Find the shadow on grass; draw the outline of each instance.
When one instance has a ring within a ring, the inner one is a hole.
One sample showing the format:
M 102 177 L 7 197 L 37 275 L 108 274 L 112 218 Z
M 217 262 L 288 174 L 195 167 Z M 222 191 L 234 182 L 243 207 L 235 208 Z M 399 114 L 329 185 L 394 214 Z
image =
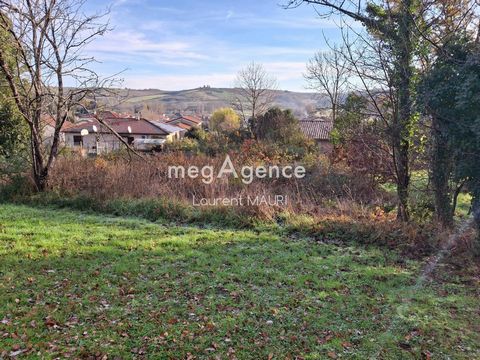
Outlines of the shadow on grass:
M 340 355 L 345 358 L 367 358 L 373 354 L 385 355 L 389 358 L 418 358 L 426 350 L 436 354 L 458 355 L 458 347 L 470 348 L 463 353 L 471 357 L 478 354 L 478 334 L 471 323 L 475 318 L 475 298 L 451 283 L 446 296 L 434 287 L 426 287 L 411 295 L 409 291 L 420 265 L 414 261 L 399 267 L 394 256 L 376 249 L 313 243 L 302 239 L 287 241 L 276 233 L 265 231 L 203 229 L 160 225 L 141 220 L 96 216 L 71 211 L 42 209 L 11 205 L 0 205 L 0 238 L 2 262 L 0 266 L 0 333 L 8 335 L 0 337 L 0 348 L 8 354 L 23 350 L 31 357 L 38 353 L 54 357 L 68 356 L 101 358 L 105 354 L 129 358 L 187 358 L 189 353 L 202 358 L 222 357 L 255 358 L 308 356 L 322 358 Z M 405 296 L 413 296 L 415 303 L 405 315 L 397 312 Z M 449 322 L 448 331 L 442 324 Z M 395 328 L 390 328 L 395 317 Z

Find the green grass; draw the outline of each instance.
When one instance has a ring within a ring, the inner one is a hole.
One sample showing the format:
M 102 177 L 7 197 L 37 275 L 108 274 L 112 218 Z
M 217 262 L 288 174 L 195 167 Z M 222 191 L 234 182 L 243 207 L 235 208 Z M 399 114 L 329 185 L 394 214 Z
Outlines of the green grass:
M 478 289 L 458 277 L 448 276 L 448 281 L 417 284 L 422 263 L 402 259 L 394 253 L 379 249 L 318 243 L 308 238 L 284 238 L 278 230 L 222 230 L 159 224 L 137 219 L 89 215 L 80 212 L 0 204 L 0 358 L 21 352 L 20 356 L 34 358 L 101 358 L 104 354 L 111 358 L 188 358 L 190 354 L 197 358 L 278 359 L 293 358 L 313 359 L 336 358 L 353 359 L 415 359 L 429 356 L 433 359 L 471 359 L 480 357 L 480 319 Z
M 428 171 L 423 170 L 412 171 L 411 177 L 410 196 L 410 200 L 414 208 L 419 206 L 421 207 L 429 203 L 431 209 L 426 210 L 430 216 L 433 209 L 433 199 L 428 196 L 428 188 L 431 192 L 431 184 L 429 184 Z M 457 220 L 461 220 L 468 216 L 470 211 L 472 196 L 467 193 L 460 193 L 457 199 L 457 205 L 455 211 L 455 217 Z M 391 182 L 381 184 L 381 188 L 385 191 L 391 194 L 396 194 L 396 185 Z M 416 215 L 414 210 L 414 217 Z

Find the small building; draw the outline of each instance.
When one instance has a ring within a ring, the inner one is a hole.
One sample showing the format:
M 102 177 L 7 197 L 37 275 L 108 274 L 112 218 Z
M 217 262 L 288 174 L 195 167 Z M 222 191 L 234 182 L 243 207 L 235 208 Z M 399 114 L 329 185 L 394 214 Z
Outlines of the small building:
M 166 122 L 168 124 L 177 126 L 182 128 L 186 130 L 189 130 L 193 128 L 201 128 L 203 124 L 203 119 L 199 117 L 195 116 L 185 115 L 178 115 L 178 116 Z
M 185 130 L 175 126 L 142 119 L 128 118 L 110 118 L 102 121 L 107 125 L 102 124 L 97 119 L 80 123 L 70 127 L 64 131 L 65 141 L 66 146 L 75 149 L 80 149 L 88 154 L 102 154 L 121 149 L 124 145 L 122 142 L 109 128 L 113 129 L 127 143 L 138 150 L 148 151 L 160 146 L 167 142 L 171 142 L 181 139 Z
M 54 132 L 55 134 L 56 120 L 50 115 L 42 115 L 40 127 L 42 143 L 47 146 L 51 146 L 53 142 Z M 65 141 L 65 136 L 64 131 L 75 125 L 75 124 L 67 120 L 63 124 L 60 131 L 59 136 L 59 143 L 64 145 Z
M 333 129 L 333 123 L 331 120 L 318 118 L 320 119 L 308 119 L 300 120 L 299 123 L 300 128 L 304 135 L 309 138 L 314 140 L 319 146 L 321 152 L 327 154 L 332 152 L 333 147 L 330 136 Z
M 166 133 L 167 134 L 165 138 L 166 141 L 169 142 L 182 139 L 186 131 L 187 130 L 182 127 L 163 122 L 154 120 L 147 120 L 147 121 Z

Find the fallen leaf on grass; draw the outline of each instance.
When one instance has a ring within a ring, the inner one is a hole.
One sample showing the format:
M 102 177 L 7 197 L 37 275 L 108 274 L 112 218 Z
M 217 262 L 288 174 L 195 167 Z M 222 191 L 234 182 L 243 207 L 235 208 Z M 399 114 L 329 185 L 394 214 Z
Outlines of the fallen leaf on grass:
M 428 351 L 423 351 L 422 354 L 422 359 L 427 360 L 431 360 L 431 353 Z
M 11 351 L 9 355 L 11 357 L 15 357 L 22 354 L 28 350 L 26 349 L 20 349 L 12 351 Z
M 215 329 L 216 325 L 212 322 L 208 322 L 206 325 L 206 327 L 209 331 L 213 331 Z
M 335 353 L 331 351 L 327 353 L 327 356 L 332 359 L 337 359 L 337 357 L 336 353 Z
M 59 327 L 58 324 L 58 322 L 54 319 L 50 317 L 46 317 L 44 323 L 47 327 L 52 327 L 56 328 Z

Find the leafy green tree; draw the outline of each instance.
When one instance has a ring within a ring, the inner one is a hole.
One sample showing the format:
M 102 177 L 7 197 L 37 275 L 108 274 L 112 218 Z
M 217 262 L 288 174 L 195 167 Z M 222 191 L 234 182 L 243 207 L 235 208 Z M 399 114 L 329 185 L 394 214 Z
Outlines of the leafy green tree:
M 220 108 L 215 111 L 212 115 L 210 119 L 209 126 L 212 131 L 225 132 L 231 132 L 239 129 L 241 124 L 239 115 L 231 108 Z
M 21 118 L 15 103 L 11 99 L 11 92 L 8 87 L 7 80 L 3 74 L 0 74 L 0 176 L 4 176 L 9 177 L 16 174 L 25 168 L 23 166 L 26 162 L 27 143 L 28 137 L 28 128 Z M 14 54 L 13 50 L 8 41 L 8 36 L 3 29 L 0 28 L 0 46 L 5 54 L 5 59 L 9 66 L 17 66 L 17 60 Z M 19 81 L 18 77 L 15 81 Z
M 256 120 L 253 124 L 253 130 L 256 140 L 263 141 L 275 145 L 284 150 L 288 154 L 300 158 L 307 154 L 315 151 L 315 144 L 311 140 L 307 139 L 301 130 L 298 121 L 293 114 L 291 110 L 282 110 L 278 107 L 274 107 L 269 109 L 266 113 L 256 118 Z
M 357 132 L 368 119 L 367 109 L 368 103 L 368 99 L 356 93 L 350 93 L 347 97 L 344 104 L 342 106 L 336 119 L 331 135 L 331 139 L 335 145 L 339 145 L 351 141 Z
M 472 207 L 477 226 L 477 238 L 476 251 L 480 255 L 480 45 L 478 41 L 469 53 L 459 72 L 459 80 L 457 84 L 456 101 L 457 121 L 451 123 L 449 129 L 449 135 L 452 139 L 454 146 L 460 154 L 455 171 L 455 178 L 457 181 L 466 180 L 466 185 L 473 197 Z
M 90 67 L 94 59 L 84 55 L 83 50 L 97 37 L 105 34 L 109 29 L 107 24 L 101 24 L 103 13 L 87 16 L 84 12 L 85 1 L 77 0 L 58 1 L 54 0 L 37 1 L 17 0 L 0 0 L 0 28 L 8 46 L 0 46 L 0 72 L 4 77 L 22 120 L 29 129 L 29 152 L 32 168 L 32 175 L 37 191 L 44 191 L 47 186 L 51 170 L 58 156 L 61 143 L 61 129 L 68 117 L 80 104 L 82 100 L 99 93 L 101 89 L 114 86 L 114 79 L 102 80 Z M 42 117 L 49 114 L 54 122 L 52 141 L 47 144 L 43 140 L 44 123 Z M 21 66 L 9 63 L 12 52 L 21 60 Z M 68 82 L 77 84 L 74 89 L 66 87 Z M 125 142 L 119 135 L 120 141 Z
M 474 0 L 442 0 L 436 1 L 414 0 L 361 1 L 343 0 L 286 0 L 286 7 L 296 7 L 304 4 L 313 5 L 317 13 L 323 16 L 339 15 L 360 23 L 369 36 L 354 30 L 359 39 L 367 38 L 366 48 L 375 49 L 375 61 L 365 60 L 363 49 L 360 57 L 350 61 L 350 66 L 361 80 L 366 92 L 372 95 L 384 84 L 389 96 L 396 101 L 391 103 L 388 114 L 389 134 L 396 180 L 398 201 L 397 218 L 406 222 L 409 218 L 408 204 L 412 155 L 412 135 L 416 131 L 418 117 L 415 113 L 416 94 L 415 89 L 419 71 L 429 67 L 431 49 L 441 46 L 446 35 L 457 32 L 463 28 L 471 28 L 471 20 L 477 11 Z M 351 46 L 347 44 L 347 58 L 352 56 Z M 343 39 L 348 43 L 348 36 Z M 376 110 L 382 112 L 381 108 Z M 382 66 L 378 67 L 379 62 Z
M 362 24 L 373 40 L 377 41 L 389 52 L 388 67 L 389 86 L 394 95 L 396 102 L 391 118 L 390 140 L 393 150 L 393 160 L 395 169 L 398 201 L 397 216 L 400 221 L 409 221 L 408 203 L 410 179 L 410 135 L 414 120 L 413 111 L 414 95 L 412 91 L 415 79 L 414 63 L 418 40 L 416 33 L 416 22 L 419 17 L 419 0 L 408 0 L 368 2 L 364 3 L 360 2 L 333 0 L 287 0 L 286 7 L 293 7 L 306 4 L 315 6 L 318 12 L 328 16 L 335 14 L 348 17 Z M 373 79 L 362 79 L 367 82 Z M 356 71 L 358 65 L 354 64 Z
M 291 110 L 281 110 L 278 106 L 270 109 L 264 114 L 258 117 L 254 126 L 254 131 L 257 139 L 262 140 L 285 144 L 295 142 L 300 136 L 301 132 L 299 126 L 298 121 L 294 116 Z
M 371 110 L 369 111 L 370 102 L 366 97 L 357 93 L 350 93 L 347 97 L 339 112 L 337 119 L 331 134 L 331 139 L 335 147 L 334 155 L 334 161 L 346 163 L 353 172 L 359 176 L 370 180 L 373 188 L 380 183 L 384 183 L 395 179 L 395 172 L 392 168 L 391 153 L 391 147 L 388 141 L 389 137 L 386 134 L 387 130 L 384 122 L 373 115 Z
M 201 140 L 205 140 L 208 135 L 208 134 L 204 129 L 200 128 L 192 127 L 192 128 L 188 130 L 185 134 L 185 137 L 188 138 L 201 141 Z
M 13 104 L 7 100 L 0 98 L 0 158 L 6 159 L 10 159 L 17 155 L 24 153 L 26 146 L 27 134 L 28 130 L 18 114 L 14 104 Z
M 473 210 L 480 228 L 480 95 L 480 53 L 479 44 L 475 43 L 468 36 L 455 36 L 445 43 L 437 59 L 429 72 L 425 75 L 420 88 L 420 97 L 424 112 L 430 116 L 432 123 L 432 150 L 431 173 L 432 183 L 434 190 L 436 213 L 438 220 L 445 226 L 452 226 L 456 200 L 460 188 L 458 184 L 465 184 L 473 196 Z

